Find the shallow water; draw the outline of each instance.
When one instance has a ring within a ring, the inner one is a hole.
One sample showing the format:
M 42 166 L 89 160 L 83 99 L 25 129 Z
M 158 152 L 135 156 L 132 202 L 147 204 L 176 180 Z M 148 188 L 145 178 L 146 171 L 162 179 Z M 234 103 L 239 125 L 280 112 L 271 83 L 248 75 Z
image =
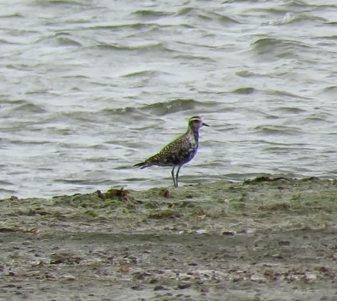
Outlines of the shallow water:
M 131 166 L 160 150 L 166 143 L 185 131 L 188 118 L 199 113 L 211 127 L 201 129 L 199 153 L 193 161 L 181 169 L 180 184 L 226 178 L 236 180 L 264 173 L 279 173 L 296 176 L 311 175 L 334 177 L 336 173 L 336 125 L 337 105 L 335 97 L 337 91 L 335 66 L 337 55 L 337 5 L 332 1 L 272 1 L 188 1 L 184 2 L 130 1 L 26 1 L 0 2 L 0 63 L 1 77 L 0 98 L 0 143 L 1 161 L 0 196 L 47 196 L 124 186 L 133 189 L 172 185 L 169 168 L 136 169 Z

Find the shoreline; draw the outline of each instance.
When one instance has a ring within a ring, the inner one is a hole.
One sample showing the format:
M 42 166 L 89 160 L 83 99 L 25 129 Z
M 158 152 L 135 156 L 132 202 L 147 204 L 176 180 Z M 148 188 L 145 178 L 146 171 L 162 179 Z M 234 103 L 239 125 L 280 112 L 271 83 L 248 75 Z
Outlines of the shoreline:
M 182 186 L 178 188 L 154 188 L 142 191 L 111 189 L 106 192 L 96 191 L 92 193 L 53 197 L 48 199 L 38 198 L 19 199 L 14 197 L 0 200 L 1 278 L 0 290 L 5 298 L 12 300 L 63 300 L 71 298 L 77 300 L 176 300 L 295 300 L 336 300 L 336 245 L 337 181 L 331 179 L 315 178 L 294 179 L 281 177 L 264 176 L 240 182 L 220 181 L 210 183 Z

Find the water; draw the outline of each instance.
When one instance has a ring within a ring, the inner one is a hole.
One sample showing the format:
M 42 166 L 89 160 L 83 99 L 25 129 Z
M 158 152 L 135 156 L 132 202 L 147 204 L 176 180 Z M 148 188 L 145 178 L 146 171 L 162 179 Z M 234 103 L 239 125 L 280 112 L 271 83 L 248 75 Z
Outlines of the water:
M 264 173 L 282 174 L 294 176 L 320 176 L 335 177 L 337 172 L 336 135 L 337 104 L 336 100 L 337 18 L 337 6 L 334 1 L 222 1 L 83 1 L 16 0 L 11 2 L 0 0 L 0 77 L 0 148 L 1 160 L 0 197 L 17 196 L 50 196 L 118 187 L 133 189 L 172 185 L 169 168 L 136 169 L 131 167 L 159 150 L 168 142 L 185 131 L 189 117 L 199 114 L 212 128 L 201 128 L 199 152 L 194 160 L 181 169 L 180 184 L 221 179 L 239 180 Z

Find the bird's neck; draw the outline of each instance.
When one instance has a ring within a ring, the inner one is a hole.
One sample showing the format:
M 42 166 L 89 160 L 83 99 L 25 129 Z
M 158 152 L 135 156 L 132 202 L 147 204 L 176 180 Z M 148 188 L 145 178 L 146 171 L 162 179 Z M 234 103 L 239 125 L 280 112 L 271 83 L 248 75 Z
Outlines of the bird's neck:
M 187 132 L 190 136 L 194 137 L 194 139 L 198 144 L 199 136 L 199 129 L 194 129 L 196 128 L 189 127 L 187 131 Z

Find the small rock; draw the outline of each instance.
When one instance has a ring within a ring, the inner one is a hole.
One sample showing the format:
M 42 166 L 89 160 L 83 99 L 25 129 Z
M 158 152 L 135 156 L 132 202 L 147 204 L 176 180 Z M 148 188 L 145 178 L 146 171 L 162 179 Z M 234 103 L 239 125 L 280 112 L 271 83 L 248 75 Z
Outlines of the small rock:
M 187 283 L 183 284 L 179 284 L 177 288 L 180 289 L 186 289 L 191 287 L 191 284 L 190 283 Z
M 154 291 L 163 290 L 169 290 L 167 288 L 162 285 L 158 285 L 154 287 Z
M 145 288 L 141 285 L 135 285 L 137 286 L 132 286 L 131 289 L 139 291 L 143 290 Z
M 59 278 L 61 279 L 69 281 L 73 281 L 76 280 L 76 277 L 72 275 L 68 274 L 69 275 L 64 275 Z
M 234 236 L 235 234 L 235 232 L 233 231 L 225 231 L 221 233 L 223 234 L 221 235 Z
M 265 278 L 262 277 L 258 275 L 254 275 L 254 274 L 250 276 L 250 280 L 255 282 L 262 283 L 266 282 Z

